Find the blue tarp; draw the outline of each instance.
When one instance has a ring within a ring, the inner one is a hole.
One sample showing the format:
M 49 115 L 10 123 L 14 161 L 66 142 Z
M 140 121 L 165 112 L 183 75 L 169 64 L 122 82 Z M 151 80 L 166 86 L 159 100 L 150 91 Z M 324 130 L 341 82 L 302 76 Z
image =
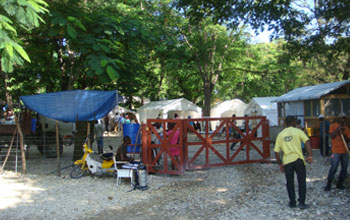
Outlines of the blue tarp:
M 67 122 L 88 121 L 99 119 L 103 117 L 107 114 L 117 105 L 121 98 L 116 91 L 100 91 L 78 90 L 74 90 L 72 91 L 65 91 L 26 96 L 22 96 L 20 97 L 26 107 L 33 111 L 34 111 L 49 118 Z

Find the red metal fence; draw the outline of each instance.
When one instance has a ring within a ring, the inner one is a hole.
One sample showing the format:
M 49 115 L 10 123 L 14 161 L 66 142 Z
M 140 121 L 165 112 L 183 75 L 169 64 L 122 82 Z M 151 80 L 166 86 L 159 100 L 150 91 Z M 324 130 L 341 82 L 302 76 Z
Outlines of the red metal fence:
M 270 158 L 270 150 L 269 127 L 268 122 L 265 117 L 255 116 L 257 117 L 214 118 L 171 120 L 151 119 L 147 121 L 147 124 L 142 126 L 142 134 L 143 160 L 147 166 L 148 171 L 153 173 L 182 174 L 185 170 L 204 169 L 213 167 L 247 163 L 263 162 Z M 180 134 L 177 144 L 170 144 L 171 140 L 174 136 L 174 132 L 167 135 L 167 129 L 170 123 L 175 123 L 175 128 Z M 198 122 L 201 126 L 202 130 L 196 129 L 193 125 Z M 176 157 L 173 152 L 174 148 L 180 153 Z M 160 125 L 161 129 L 156 130 L 157 124 Z

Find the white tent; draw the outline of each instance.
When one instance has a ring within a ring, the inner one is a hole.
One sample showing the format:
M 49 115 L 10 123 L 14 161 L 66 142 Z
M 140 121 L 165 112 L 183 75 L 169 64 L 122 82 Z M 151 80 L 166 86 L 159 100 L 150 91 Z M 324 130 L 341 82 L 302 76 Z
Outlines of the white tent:
M 274 131 L 270 129 L 273 127 L 277 127 L 278 125 L 278 121 L 277 104 L 271 101 L 276 99 L 276 97 L 257 97 L 252 99 L 245 110 L 244 114 L 245 114 L 249 116 L 265 116 L 268 121 L 269 119 L 270 130 L 270 134 Z M 250 126 L 252 129 L 255 127 L 258 122 L 255 120 L 251 120 L 250 122 Z M 262 136 L 262 128 L 260 127 L 257 131 L 258 138 Z
M 244 111 L 246 107 L 247 104 L 242 101 L 239 99 L 233 99 L 231 100 L 224 101 L 215 105 L 211 108 L 211 114 L 210 112 L 211 117 L 216 118 L 227 117 L 231 117 L 235 113 L 236 117 L 240 117 L 244 116 Z M 211 129 L 215 129 L 218 124 L 219 126 L 219 121 L 212 121 L 211 124 Z M 238 122 L 237 125 L 240 126 L 242 122 Z
M 146 104 L 140 107 L 137 111 L 139 118 L 139 122 L 146 123 L 147 119 L 156 119 L 160 114 L 160 118 L 163 119 L 174 118 L 174 114 L 177 113 L 180 118 L 187 118 L 189 115 L 192 118 L 200 118 L 202 113 L 202 109 L 193 103 L 184 98 L 179 98 L 177 99 L 166 100 L 158 101 L 153 101 Z
M 276 99 L 278 97 L 254 97 L 247 106 L 244 112 L 245 115 L 252 116 L 265 116 L 269 121 L 269 125 L 272 126 L 278 126 L 278 120 L 277 103 L 271 101 Z

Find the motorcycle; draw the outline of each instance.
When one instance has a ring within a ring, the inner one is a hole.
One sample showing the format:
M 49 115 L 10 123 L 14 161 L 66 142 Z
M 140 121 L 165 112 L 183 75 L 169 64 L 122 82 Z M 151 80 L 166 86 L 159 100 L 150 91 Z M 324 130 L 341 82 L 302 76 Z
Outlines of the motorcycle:
M 88 147 L 87 140 L 86 140 L 83 145 L 83 149 L 84 153 L 81 159 L 74 162 L 74 165 L 70 175 L 71 178 L 76 179 L 81 177 L 87 173 L 89 172 L 93 175 L 98 176 L 100 176 L 107 173 L 115 174 L 116 170 L 114 167 L 116 161 L 112 159 L 115 157 L 115 153 L 104 153 L 100 155 L 96 153 L 91 149 Z M 113 149 L 110 145 L 109 148 Z

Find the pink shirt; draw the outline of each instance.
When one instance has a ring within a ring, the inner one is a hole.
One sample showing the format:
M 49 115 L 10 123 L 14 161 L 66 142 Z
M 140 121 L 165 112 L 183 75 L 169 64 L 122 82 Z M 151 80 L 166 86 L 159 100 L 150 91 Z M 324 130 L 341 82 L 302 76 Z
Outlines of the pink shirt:
M 179 135 L 180 133 L 178 129 L 177 129 L 173 137 L 171 138 L 170 143 L 170 144 L 174 144 L 174 145 L 178 143 Z M 170 151 L 173 156 L 177 156 L 180 155 L 180 149 L 177 147 L 172 147 L 171 146 Z M 167 136 L 170 136 L 174 130 L 171 130 L 167 132 Z
M 178 143 L 179 135 L 179 130 L 177 129 L 174 135 L 170 141 L 171 144 L 177 144 Z M 172 134 L 173 130 L 171 130 L 167 132 L 167 135 L 170 136 Z

